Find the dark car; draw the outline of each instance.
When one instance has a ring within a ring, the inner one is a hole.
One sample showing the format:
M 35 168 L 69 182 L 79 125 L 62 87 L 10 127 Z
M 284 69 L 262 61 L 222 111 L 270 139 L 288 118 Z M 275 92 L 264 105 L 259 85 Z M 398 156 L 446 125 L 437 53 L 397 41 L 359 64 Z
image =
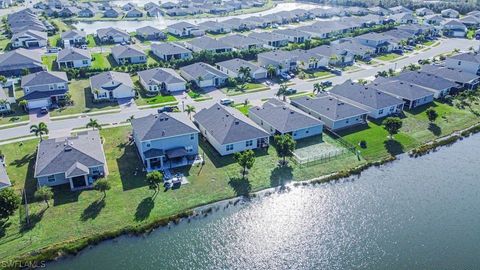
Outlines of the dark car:
M 40 109 L 40 113 L 43 114 L 47 114 L 48 112 L 48 108 L 46 107 L 41 107 Z
M 158 113 L 168 112 L 172 112 L 174 111 L 174 107 L 170 106 L 164 106 L 157 110 Z
M 320 83 L 322 84 L 322 85 L 326 87 L 330 87 L 334 84 L 330 81 L 324 81 Z

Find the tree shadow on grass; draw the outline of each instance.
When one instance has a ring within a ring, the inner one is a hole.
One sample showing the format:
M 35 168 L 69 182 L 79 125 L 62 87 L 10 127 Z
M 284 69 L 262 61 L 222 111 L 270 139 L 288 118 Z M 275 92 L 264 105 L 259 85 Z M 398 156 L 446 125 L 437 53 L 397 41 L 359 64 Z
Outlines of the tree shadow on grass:
M 36 154 L 36 153 L 33 153 L 25 155 L 22 158 L 14 160 L 9 164 L 12 165 L 18 168 L 19 167 L 21 167 L 31 162 L 35 158 Z
M 90 219 L 94 219 L 99 215 L 101 211 L 105 206 L 106 204 L 104 199 L 100 199 L 102 200 L 97 200 L 91 203 L 83 212 L 80 217 L 81 221 L 86 221 Z
M 384 145 L 387 151 L 390 155 L 395 156 L 404 153 L 404 148 L 402 144 L 397 141 L 393 139 L 389 139 L 389 140 L 384 141 Z
M 10 221 L 6 220 L 4 221 L 0 221 L 0 239 L 4 237 L 5 237 L 6 233 L 6 230 L 13 224 Z
M 22 222 L 21 227 L 20 229 L 22 233 L 28 231 L 32 229 L 42 220 L 43 216 L 47 209 L 48 208 L 43 208 L 40 212 L 36 213 L 31 213 L 28 218 L 28 224 L 26 220 L 25 220 Z
M 62 185 L 56 186 L 52 188 L 53 194 L 54 192 L 53 199 L 54 203 L 52 204 L 55 206 L 61 205 L 69 203 L 74 203 L 78 201 L 79 196 L 82 191 L 72 191 L 69 184 L 66 184 Z
M 279 186 L 283 186 L 287 183 L 291 181 L 293 178 L 293 171 L 292 167 L 287 165 L 288 166 L 278 166 L 273 169 L 270 176 L 270 185 L 273 187 Z
M 28 164 L 27 173 L 24 180 L 24 188 L 28 202 L 33 201 L 34 199 L 34 192 L 36 191 L 37 187 L 37 181 L 34 176 L 35 159 L 33 157 L 28 160 Z M 13 162 L 15 163 L 17 160 Z M 24 162 L 22 161 L 21 161 L 19 162 Z M 22 200 L 24 199 L 23 197 Z
M 152 197 L 147 197 L 143 199 L 137 207 L 135 215 L 135 221 L 142 221 L 146 219 L 150 216 L 151 211 L 154 207 L 155 203 Z
M 234 190 L 237 196 L 248 196 L 251 190 L 251 185 L 249 181 L 245 176 L 245 178 L 239 177 L 233 177 L 235 178 L 230 178 L 229 184 Z
M 429 123 L 428 130 L 434 134 L 436 136 L 440 136 L 442 134 L 442 130 L 441 127 L 434 123 Z
M 143 170 L 143 164 L 139 161 L 141 160 L 136 151 L 136 146 L 131 143 L 125 143 L 121 142 L 118 147 L 123 148 L 123 153 L 117 160 L 117 165 L 119 170 L 120 178 L 122 182 L 123 191 L 139 188 L 146 186 L 145 176 L 145 172 Z

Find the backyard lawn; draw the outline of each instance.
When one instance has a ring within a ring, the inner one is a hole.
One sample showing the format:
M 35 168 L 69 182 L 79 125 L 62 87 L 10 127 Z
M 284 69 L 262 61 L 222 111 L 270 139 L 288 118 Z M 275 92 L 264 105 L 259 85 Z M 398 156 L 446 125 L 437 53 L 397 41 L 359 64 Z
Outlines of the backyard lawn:
M 87 40 L 87 46 L 90 48 L 96 47 L 97 45 L 95 38 L 93 34 L 88 34 L 86 38 Z
M 56 35 L 49 36 L 48 39 L 49 46 L 54 47 L 60 47 L 62 45 L 61 42 L 61 38 L 60 34 L 54 34 Z
M 92 68 L 95 69 L 109 69 L 113 66 L 109 63 L 111 62 L 108 60 L 108 53 L 92 53 Z
M 58 67 L 56 61 L 56 55 L 43 55 L 42 58 L 42 63 L 46 66 L 48 71 L 51 71 L 58 70 Z
M 353 155 L 340 158 L 318 166 L 300 167 L 291 162 L 291 167 L 277 168 L 278 159 L 274 147 L 270 147 L 267 152 L 263 150 L 257 151 L 257 157 L 254 165 L 250 172 L 248 181 L 241 178 L 240 169 L 231 156 L 221 157 L 206 143 L 201 140 L 201 151 L 206 153 L 204 166 L 197 165 L 181 170 L 188 178 L 190 183 L 174 191 L 160 191 L 156 197 L 152 199 L 153 191 L 146 186 L 145 176 L 134 145 L 128 142 L 128 135 L 131 131 L 129 126 L 101 130 L 101 134 L 105 139 L 104 147 L 106 155 L 109 173 L 107 178 L 113 188 L 106 193 L 106 198 L 102 200 L 102 194 L 93 190 L 70 192 L 67 186 L 55 188 L 53 202 L 48 210 L 43 202 L 33 202 L 31 195 L 35 191 L 36 183 L 32 176 L 35 157 L 35 149 L 38 143 L 37 139 L 1 146 L 0 150 L 5 153 L 8 163 L 7 169 L 17 191 L 24 188 L 29 192 L 29 209 L 32 223 L 29 227 L 20 225 L 18 213 L 5 224 L 0 240 L 0 258 L 7 259 L 15 255 L 29 252 L 53 244 L 59 244 L 85 237 L 89 237 L 131 226 L 138 226 L 185 211 L 193 207 L 281 184 L 289 179 L 304 180 L 363 164 Z

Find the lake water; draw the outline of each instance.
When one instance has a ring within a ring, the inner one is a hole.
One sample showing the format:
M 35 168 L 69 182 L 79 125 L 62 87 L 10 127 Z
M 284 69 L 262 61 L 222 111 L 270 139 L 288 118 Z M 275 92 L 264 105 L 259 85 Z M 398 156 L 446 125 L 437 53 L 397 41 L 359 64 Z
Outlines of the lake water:
M 229 19 L 233 17 L 242 18 L 246 18 L 252 16 L 260 16 L 287 10 L 291 10 L 299 8 L 306 9 L 319 8 L 327 8 L 329 7 L 305 3 L 299 3 L 294 2 L 290 3 L 278 3 L 274 8 L 256 13 L 243 14 L 239 15 L 210 18 L 182 19 L 167 19 L 160 17 L 152 20 L 140 21 L 106 21 L 84 22 L 78 22 L 73 24 L 78 30 L 84 30 L 87 34 L 91 34 L 95 33 L 97 29 L 108 27 L 117 27 L 125 30 L 128 32 L 133 32 L 140 27 L 149 26 L 154 26 L 164 30 L 169 25 L 183 21 L 196 24 L 206 21 L 214 20 L 215 21 L 221 21 Z M 150 1 L 137 0 L 136 4 L 142 5 Z M 115 4 L 122 4 L 122 1 L 114 1 Z M 124 1 L 128 3 L 133 1 Z
M 381 167 L 368 169 L 361 176 L 334 183 L 294 188 L 289 192 L 254 199 L 250 202 L 224 207 L 205 218 L 198 218 L 156 231 L 144 237 L 127 236 L 103 243 L 72 257 L 47 265 L 51 269 L 478 269 L 480 264 L 480 150 L 480 135 L 462 141 L 450 147 L 420 158 L 414 159 L 403 156 L 397 161 Z

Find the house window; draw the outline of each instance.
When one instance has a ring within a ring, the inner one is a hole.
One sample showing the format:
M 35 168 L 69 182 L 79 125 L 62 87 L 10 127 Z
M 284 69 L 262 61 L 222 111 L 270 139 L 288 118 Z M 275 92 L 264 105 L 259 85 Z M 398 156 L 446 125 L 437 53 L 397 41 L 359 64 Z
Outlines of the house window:
M 83 62 L 83 65 L 88 65 L 88 60 L 83 60 L 82 64 Z
M 461 61 L 458 61 L 458 65 L 460 66 L 461 65 Z
M 57 84 L 57 88 L 59 89 L 63 89 L 66 87 L 62 84 Z
M 247 141 L 246 142 L 246 147 L 251 147 L 253 145 L 253 141 L 251 140 Z
M 382 108 L 380 111 L 379 109 L 379 113 L 380 115 L 383 114 L 384 110 Z
M 52 90 L 54 89 L 54 86 L 53 85 L 49 85 L 49 89 Z
M 193 147 L 192 146 L 189 146 L 185 147 L 185 148 L 187 152 L 192 152 L 193 151 Z
M 150 142 L 147 142 L 146 145 L 147 148 L 150 148 L 151 146 Z
M 234 147 L 233 148 L 233 144 L 228 144 L 230 145 L 226 145 L 226 151 L 232 151 Z
M 55 182 L 55 176 L 53 175 L 49 175 L 51 176 L 48 176 L 47 180 L 49 183 L 54 182 Z

